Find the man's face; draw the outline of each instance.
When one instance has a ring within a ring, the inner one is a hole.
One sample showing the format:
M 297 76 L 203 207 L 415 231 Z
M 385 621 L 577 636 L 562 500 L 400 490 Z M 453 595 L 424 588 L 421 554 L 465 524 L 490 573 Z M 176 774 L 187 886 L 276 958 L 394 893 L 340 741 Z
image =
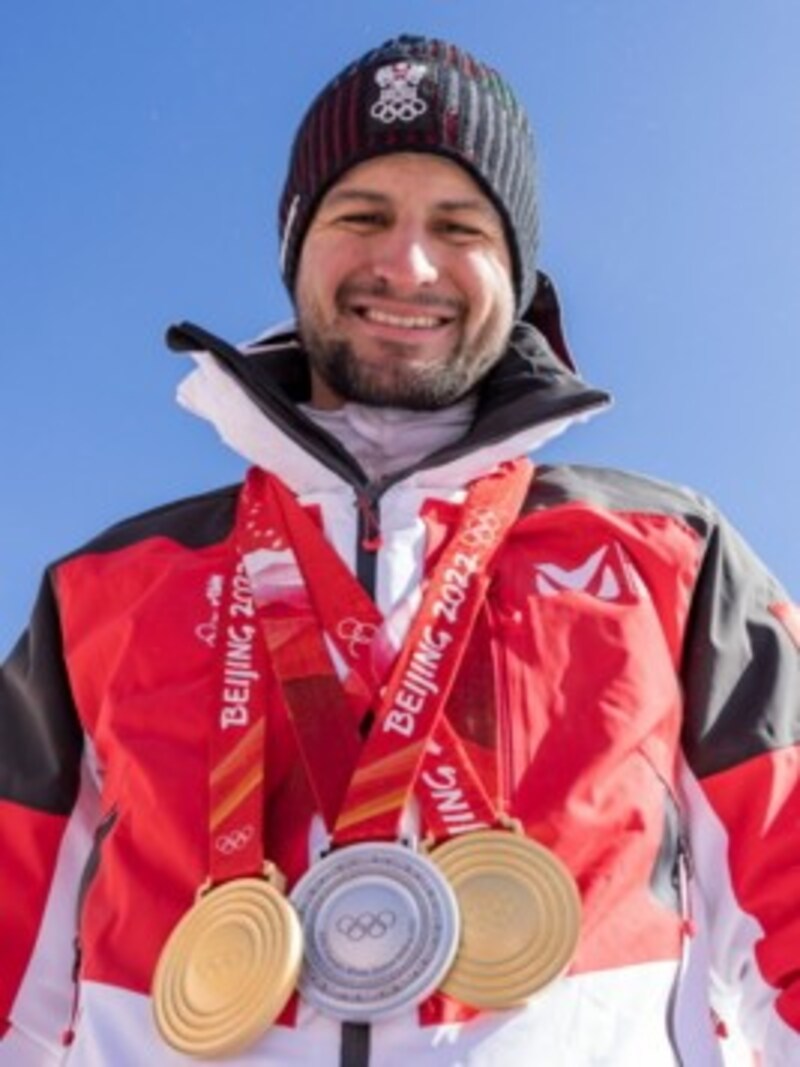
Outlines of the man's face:
M 425 410 L 447 406 L 469 392 L 503 353 L 514 319 L 514 299 L 511 263 L 499 213 L 463 168 L 445 159 L 428 154 L 398 153 L 372 159 L 350 169 L 325 195 L 310 225 L 302 247 L 295 292 L 299 329 L 311 363 L 312 405 L 333 408 L 350 399 L 373 405 Z

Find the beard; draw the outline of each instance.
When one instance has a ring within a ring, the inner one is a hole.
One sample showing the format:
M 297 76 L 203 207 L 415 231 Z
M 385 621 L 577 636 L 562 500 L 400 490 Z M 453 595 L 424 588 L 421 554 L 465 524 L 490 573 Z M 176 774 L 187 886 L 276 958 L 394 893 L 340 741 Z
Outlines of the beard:
M 328 327 L 316 306 L 303 306 L 302 300 L 298 307 L 299 332 L 312 369 L 339 398 L 378 407 L 395 407 L 418 411 L 433 411 L 452 405 L 472 391 L 505 351 L 510 331 L 510 324 L 501 323 L 500 316 L 491 319 L 468 341 L 462 328 L 449 353 L 428 363 L 415 360 L 408 344 L 383 340 L 380 346 L 383 357 L 379 361 L 361 358 L 356 346 Z

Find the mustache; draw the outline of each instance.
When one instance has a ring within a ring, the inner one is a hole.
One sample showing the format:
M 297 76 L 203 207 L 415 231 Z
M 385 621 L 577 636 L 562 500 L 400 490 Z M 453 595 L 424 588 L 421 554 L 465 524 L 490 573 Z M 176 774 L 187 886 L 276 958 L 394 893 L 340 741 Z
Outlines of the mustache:
M 417 308 L 421 310 L 437 310 L 446 311 L 459 315 L 463 310 L 463 302 L 456 298 L 432 292 L 416 292 L 411 296 L 396 289 L 388 283 L 378 279 L 373 283 L 344 283 L 339 290 L 337 304 L 351 303 L 360 298 L 377 298 L 402 304 L 404 308 Z

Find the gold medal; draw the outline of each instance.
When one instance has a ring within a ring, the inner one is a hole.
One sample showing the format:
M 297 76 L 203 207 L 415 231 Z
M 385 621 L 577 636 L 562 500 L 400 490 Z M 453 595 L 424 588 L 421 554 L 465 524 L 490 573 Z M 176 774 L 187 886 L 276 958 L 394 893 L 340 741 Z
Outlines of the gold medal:
M 532 995 L 564 972 L 576 950 L 580 931 L 581 905 L 578 889 L 569 870 L 553 853 L 518 832 L 482 830 L 451 839 L 429 856 L 449 880 L 460 906 L 463 936 L 454 964 L 440 990 L 471 1006 L 482 1009 L 507 1009 L 524 1005 Z
M 162 951 L 153 979 L 153 996 L 156 1025 L 165 1041 L 179 1052 L 205 1059 L 232 1054 L 254 1042 L 277 1018 L 295 989 L 302 960 L 302 932 L 297 914 L 277 886 L 266 878 L 249 877 L 231 881 L 204 893 L 173 930 Z

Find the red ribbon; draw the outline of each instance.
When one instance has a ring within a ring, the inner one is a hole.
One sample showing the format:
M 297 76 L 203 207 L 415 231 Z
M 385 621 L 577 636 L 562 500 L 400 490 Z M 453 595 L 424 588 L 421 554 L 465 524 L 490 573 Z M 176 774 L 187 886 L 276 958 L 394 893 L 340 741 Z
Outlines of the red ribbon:
M 282 481 L 256 468 L 249 472 L 237 524 L 240 544 L 272 666 L 281 685 L 309 779 L 335 844 L 396 837 L 401 813 L 416 786 L 426 822 L 437 839 L 498 822 L 498 815 L 462 744 L 444 716 L 446 703 L 488 586 L 497 552 L 524 502 L 533 469 L 527 458 L 505 465 L 470 486 L 458 525 L 437 563 L 399 656 L 389 635 L 392 619 L 386 620 Z M 357 725 L 371 706 L 376 713 L 367 741 L 361 743 Z M 340 673 L 335 670 L 331 655 L 339 657 Z

